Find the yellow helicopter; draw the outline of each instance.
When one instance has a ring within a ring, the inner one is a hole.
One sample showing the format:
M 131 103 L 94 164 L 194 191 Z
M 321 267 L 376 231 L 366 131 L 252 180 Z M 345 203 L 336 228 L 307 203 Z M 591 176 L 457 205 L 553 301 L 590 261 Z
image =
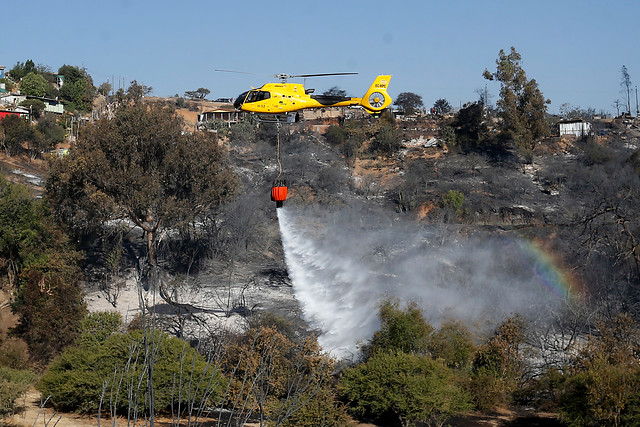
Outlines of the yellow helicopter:
M 280 79 L 281 83 L 267 83 L 260 87 L 244 92 L 237 97 L 234 103 L 235 108 L 243 111 L 255 113 L 262 121 L 295 122 L 299 120 L 299 111 L 304 109 L 346 106 L 361 106 L 368 112 L 374 116 L 379 116 L 383 110 L 393 102 L 387 91 L 391 75 L 378 75 L 362 98 L 328 95 L 313 95 L 314 89 L 305 89 L 302 84 L 292 83 L 286 83 L 289 78 L 300 78 L 337 75 L 358 74 L 356 73 L 322 73 L 320 74 L 302 74 L 298 75 L 278 74 L 273 76 Z M 226 72 L 236 72 L 227 70 L 215 70 Z

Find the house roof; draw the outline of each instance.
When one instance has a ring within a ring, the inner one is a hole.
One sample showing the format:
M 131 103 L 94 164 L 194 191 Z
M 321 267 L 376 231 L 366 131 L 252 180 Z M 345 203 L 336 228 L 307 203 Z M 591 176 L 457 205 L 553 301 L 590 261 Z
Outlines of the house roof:
M 49 102 L 56 103 L 66 103 L 65 101 L 57 99 L 42 97 L 33 96 L 27 95 L 27 99 L 36 99 Z
M 561 120 L 557 123 L 562 124 L 566 124 L 579 123 L 583 123 L 587 122 L 586 120 L 582 119 L 568 119 L 564 120 Z
M 219 108 L 211 110 L 206 110 L 201 113 L 201 114 L 212 113 L 224 113 L 235 112 L 236 110 L 232 108 L 227 109 L 223 108 Z

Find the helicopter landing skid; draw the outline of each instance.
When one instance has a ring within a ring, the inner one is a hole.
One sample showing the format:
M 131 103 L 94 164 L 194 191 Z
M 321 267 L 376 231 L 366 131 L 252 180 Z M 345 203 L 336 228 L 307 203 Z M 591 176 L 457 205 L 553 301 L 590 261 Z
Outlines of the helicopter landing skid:
M 257 118 L 259 122 L 276 123 L 292 123 L 299 122 L 301 118 L 299 112 L 288 112 L 290 113 L 278 114 L 262 114 L 254 113 L 255 117 Z

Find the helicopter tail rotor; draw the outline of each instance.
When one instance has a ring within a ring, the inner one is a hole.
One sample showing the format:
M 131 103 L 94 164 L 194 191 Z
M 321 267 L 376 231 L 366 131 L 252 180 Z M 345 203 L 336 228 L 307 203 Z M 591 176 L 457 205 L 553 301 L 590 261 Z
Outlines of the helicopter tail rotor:
M 391 76 L 392 75 L 379 75 L 374 81 L 360 101 L 360 105 L 364 107 L 369 112 L 373 114 L 379 113 L 386 108 L 393 102 L 387 91 L 387 89 Z

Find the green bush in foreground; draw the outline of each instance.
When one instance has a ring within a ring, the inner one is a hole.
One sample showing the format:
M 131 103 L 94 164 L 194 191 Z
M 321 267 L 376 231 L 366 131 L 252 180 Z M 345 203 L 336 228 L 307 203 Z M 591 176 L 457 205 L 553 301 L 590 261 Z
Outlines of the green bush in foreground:
M 99 408 L 103 386 L 106 390 L 103 398 L 103 407 L 116 407 L 119 411 L 136 409 L 140 412 L 148 409 L 149 391 L 153 391 L 153 402 L 157 410 L 167 409 L 173 405 L 189 403 L 196 405 L 217 400 L 225 385 L 220 372 L 185 342 L 162 332 L 136 331 L 128 334 L 116 333 L 109 337 L 102 344 L 68 348 L 52 362 L 38 386 L 43 395 L 50 395 L 50 403 L 57 409 L 88 413 L 96 412 Z M 153 387 L 149 387 L 149 374 L 151 370 Z
M 370 417 L 392 416 L 406 426 L 419 421 L 434 425 L 441 425 L 448 417 L 472 409 L 471 398 L 457 383 L 455 373 L 441 361 L 413 354 L 380 352 L 376 354 L 367 361 L 345 371 L 339 387 L 356 415 Z
M 15 400 L 24 394 L 35 381 L 35 374 L 26 370 L 21 370 L 0 366 L 0 417 L 3 417 L 12 413 L 14 409 L 14 404 Z

